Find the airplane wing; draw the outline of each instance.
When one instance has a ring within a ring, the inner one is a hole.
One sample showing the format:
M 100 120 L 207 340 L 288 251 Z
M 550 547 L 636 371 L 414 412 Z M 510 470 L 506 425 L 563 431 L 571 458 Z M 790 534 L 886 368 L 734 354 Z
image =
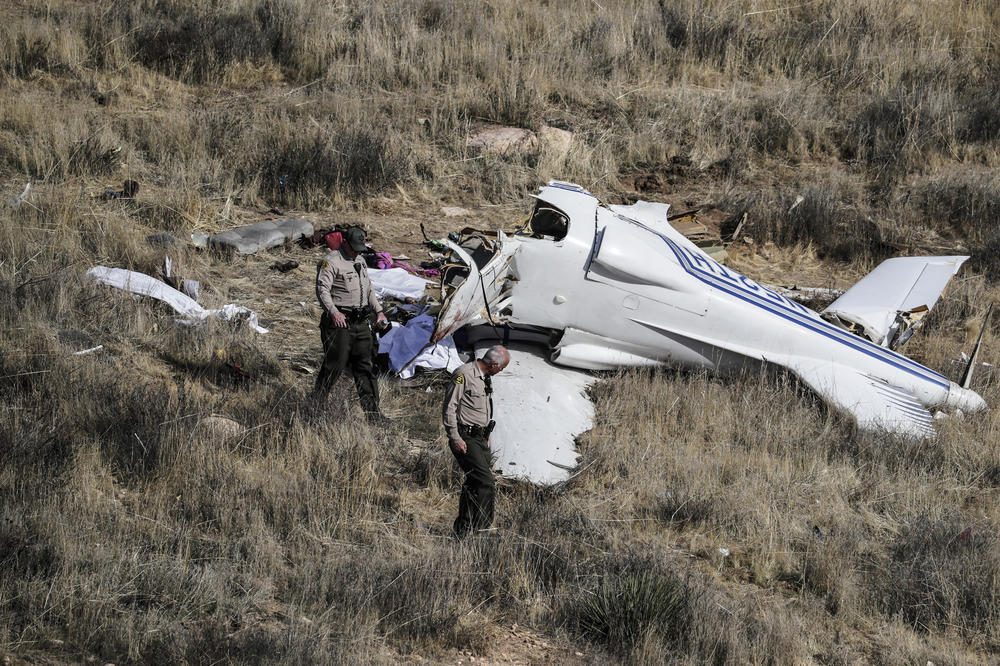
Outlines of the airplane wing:
M 906 341 L 918 325 L 920 320 L 935 304 L 951 279 L 969 256 L 939 256 L 935 257 L 903 257 L 886 260 L 847 291 L 822 312 L 824 318 L 841 327 L 858 333 L 878 344 L 895 349 Z
M 877 378 L 859 372 L 855 369 L 828 363 L 805 361 L 786 364 L 806 384 L 820 396 L 836 407 L 852 414 L 862 429 L 871 430 L 882 429 L 906 436 L 933 439 L 936 435 L 931 414 L 911 393 Z
M 575 437 L 593 426 L 594 407 L 586 395 L 586 388 L 597 379 L 588 373 L 551 364 L 544 357 L 544 349 L 537 346 L 512 344 L 507 347 L 511 357 L 509 366 L 493 380 L 494 413 L 497 424 L 491 436 L 491 448 L 495 457 L 494 471 L 506 477 L 525 479 L 535 483 L 549 485 L 568 479 L 576 466 L 578 457 L 574 447 Z M 480 352 L 491 345 L 484 340 Z

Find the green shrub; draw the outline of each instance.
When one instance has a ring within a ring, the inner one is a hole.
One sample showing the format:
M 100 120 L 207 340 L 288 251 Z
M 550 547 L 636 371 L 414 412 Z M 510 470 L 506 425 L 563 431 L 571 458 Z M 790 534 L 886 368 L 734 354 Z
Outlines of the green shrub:
M 581 633 L 590 639 L 603 644 L 612 650 L 626 655 L 652 635 L 666 641 L 676 641 L 685 634 L 689 616 L 689 590 L 683 582 L 644 563 L 630 563 L 621 571 L 606 573 L 575 609 L 574 618 Z

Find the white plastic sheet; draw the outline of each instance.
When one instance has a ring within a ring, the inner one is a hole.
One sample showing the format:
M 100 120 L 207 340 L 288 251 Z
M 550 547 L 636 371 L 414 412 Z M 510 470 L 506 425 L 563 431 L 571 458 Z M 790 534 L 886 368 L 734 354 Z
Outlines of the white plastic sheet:
M 402 300 L 408 298 L 419 299 L 424 296 L 424 291 L 428 281 L 423 278 L 414 275 L 401 268 L 391 268 L 382 270 L 372 268 L 368 271 L 372 284 L 379 297 L 390 296 Z
M 462 364 L 451 336 L 421 351 L 423 347 L 429 343 L 435 320 L 429 315 L 420 315 L 410 320 L 405 326 L 394 323 L 393 328 L 379 340 L 379 352 L 389 354 L 391 369 L 405 379 L 413 376 L 416 368 L 455 370 Z
M 87 271 L 87 275 L 97 282 L 133 293 L 154 298 L 168 304 L 180 315 L 179 320 L 188 324 L 200 323 L 211 317 L 218 317 L 228 320 L 245 317 L 248 325 L 258 333 L 267 333 L 268 329 L 259 326 L 257 314 L 245 307 L 229 304 L 218 310 L 209 310 L 204 308 L 192 298 L 157 279 L 142 273 L 116 268 L 97 266 Z

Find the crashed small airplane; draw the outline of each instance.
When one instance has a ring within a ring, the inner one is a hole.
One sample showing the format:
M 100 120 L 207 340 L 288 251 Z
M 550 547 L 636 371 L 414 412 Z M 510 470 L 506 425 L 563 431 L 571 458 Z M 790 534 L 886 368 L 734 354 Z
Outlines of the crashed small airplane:
M 552 182 L 538 192 L 533 213 L 517 234 L 465 232 L 459 243 L 447 241 L 452 256 L 442 275 L 442 305 L 432 337 L 434 343 L 466 326 L 488 325 L 487 345 L 498 339 L 543 343 L 535 346 L 514 345 L 511 371 L 497 385 L 496 400 L 519 418 L 500 422 L 493 436 L 500 472 L 547 484 L 567 478 L 574 466 L 573 438 L 590 427 L 593 412 L 582 391 L 591 379 L 586 374 L 552 366 L 590 370 L 663 365 L 722 373 L 737 373 L 749 367 L 778 366 L 789 371 L 834 407 L 852 415 L 863 430 L 882 430 L 920 438 L 934 437 L 932 409 L 978 411 L 987 405 L 977 393 L 894 351 L 936 301 L 967 257 L 906 257 L 886 261 L 819 314 L 716 262 L 668 223 L 669 204 L 642 202 L 631 205 L 602 205 L 595 196 L 573 183 Z

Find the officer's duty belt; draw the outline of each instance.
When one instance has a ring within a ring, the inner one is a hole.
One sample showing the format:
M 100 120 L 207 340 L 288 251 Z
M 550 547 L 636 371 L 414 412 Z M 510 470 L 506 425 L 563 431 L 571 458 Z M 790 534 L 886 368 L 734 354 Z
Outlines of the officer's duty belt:
M 489 437 L 495 425 L 495 421 L 491 421 L 487 426 L 458 424 L 458 428 L 459 434 L 463 437 L 485 438 Z
M 349 323 L 354 323 L 363 321 L 370 316 L 373 311 L 372 307 L 345 307 L 337 306 L 337 308 L 344 316 Z

